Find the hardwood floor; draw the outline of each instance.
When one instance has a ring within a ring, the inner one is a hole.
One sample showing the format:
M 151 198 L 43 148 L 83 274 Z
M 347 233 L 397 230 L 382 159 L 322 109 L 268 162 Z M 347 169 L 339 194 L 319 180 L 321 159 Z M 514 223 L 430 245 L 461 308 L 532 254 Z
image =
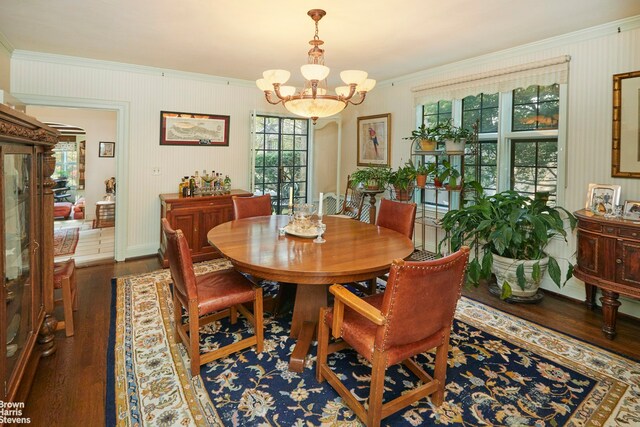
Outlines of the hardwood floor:
M 104 424 L 105 416 L 104 411 L 106 395 L 106 353 L 110 316 L 111 277 L 140 273 L 159 269 L 160 265 L 155 256 L 121 263 L 111 263 L 78 269 L 79 309 L 76 313 L 74 337 L 65 338 L 64 331 L 57 331 L 57 353 L 41 360 L 23 415 L 31 418 L 32 425 L 49 426 L 69 426 L 73 425 L 100 426 Z M 491 295 L 485 287 L 463 291 L 465 295 L 492 306 L 616 352 L 640 359 L 640 320 L 623 316 L 619 317 L 617 326 L 618 336 L 612 341 L 604 338 L 600 330 L 602 315 L 599 310 L 591 311 L 579 303 L 565 298 L 547 294 L 541 303 L 534 305 L 514 305 L 503 302 Z

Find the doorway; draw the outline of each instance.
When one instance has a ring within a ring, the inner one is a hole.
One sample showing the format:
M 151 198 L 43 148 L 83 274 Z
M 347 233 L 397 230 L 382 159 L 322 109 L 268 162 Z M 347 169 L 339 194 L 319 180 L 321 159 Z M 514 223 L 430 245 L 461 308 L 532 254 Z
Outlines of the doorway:
M 27 113 L 57 129 L 61 134 L 60 141 L 55 148 L 56 167 L 52 176 L 58 188 L 54 188 L 54 242 L 58 242 L 60 249 L 54 243 L 55 257 L 56 261 L 73 258 L 79 266 L 114 260 L 116 233 L 115 222 L 98 221 L 98 211 L 106 196 L 105 183 L 113 179 L 116 174 L 116 155 L 105 157 L 99 147 L 107 142 L 114 145 L 116 138 L 116 111 L 40 106 L 27 106 Z M 110 202 L 115 207 L 115 194 L 109 194 Z M 112 215 L 116 214 L 112 208 Z

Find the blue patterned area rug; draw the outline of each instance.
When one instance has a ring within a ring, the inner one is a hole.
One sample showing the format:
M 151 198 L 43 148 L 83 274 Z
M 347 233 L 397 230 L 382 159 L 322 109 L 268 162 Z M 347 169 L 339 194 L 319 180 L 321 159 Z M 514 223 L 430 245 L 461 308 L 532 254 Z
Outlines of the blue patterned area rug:
M 275 319 L 266 314 L 264 353 L 258 354 L 250 349 L 201 367 L 201 377 L 191 378 L 185 348 L 173 341 L 169 270 L 140 275 L 121 277 L 116 280 L 109 353 L 107 425 L 146 426 L 275 426 L 362 425 L 327 383 L 319 384 L 315 378 L 315 347 L 302 374 L 292 373 L 287 368 L 294 341 L 288 337 L 290 319 Z M 435 408 L 425 399 L 383 420 L 383 426 L 445 425 L 575 426 L 592 425 L 640 425 L 640 364 L 558 333 L 504 313 L 463 297 L 459 302 L 451 342 L 445 401 L 441 407 Z M 349 389 L 364 402 L 368 393 L 370 369 L 365 360 L 348 350 L 329 357 L 336 370 L 342 373 Z M 216 348 L 220 344 L 238 340 L 252 332 L 250 324 L 240 321 L 234 326 L 223 321 L 203 331 L 217 335 L 206 335 L 201 342 L 201 350 Z M 388 370 L 385 385 L 385 400 L 395 397 L 406 387 L 414 385 L 418 379 L 400 365 Z M 230 267 L 225 261 L 213 261 L 196 265 L 197 274 Z M 417 360 L 432 373 L 433 354 L 425 353 Z

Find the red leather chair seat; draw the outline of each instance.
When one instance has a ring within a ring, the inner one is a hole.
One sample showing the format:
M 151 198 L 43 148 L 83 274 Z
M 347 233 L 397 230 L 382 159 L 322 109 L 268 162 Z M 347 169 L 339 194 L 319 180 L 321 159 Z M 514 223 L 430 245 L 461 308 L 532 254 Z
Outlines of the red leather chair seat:
M 70 216 L 73 205 L 69 202 L 55 202 L 54 205 L 54 217 L 62 217 L 66 219 Z

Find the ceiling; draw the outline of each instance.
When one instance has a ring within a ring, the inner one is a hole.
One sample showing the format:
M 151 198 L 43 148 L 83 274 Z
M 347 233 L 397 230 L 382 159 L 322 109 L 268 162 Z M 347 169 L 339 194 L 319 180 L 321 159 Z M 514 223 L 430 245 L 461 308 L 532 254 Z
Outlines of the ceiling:
M 172 0 L 1 0 L 0 5 L 0 39 L 8 48 L 97 59 L 214 75 L 229 78 L 252 80 L 259 78 L 265 69 L 282 68 L 290 70 L 295 84 L 300 81 L 299 66 L 306 62 L 308 45 L 314 34 L 314 23 L 307 15 L 308 9 L 323 8 L 328 14 L 319 22 L 319 37 L 325 41 L 326 63 L 333 71 L 328 81 L 332 86 L 338 83 L 337 72 L 346 69 L 364 69 L 374 79 L 381 81 L 437 66 L 528 43 L 640 14 L 640 0 L 481 0 L 407 0 L 396 2 L 377 0 L 325 0 L 312 2 L 305 0 Z

